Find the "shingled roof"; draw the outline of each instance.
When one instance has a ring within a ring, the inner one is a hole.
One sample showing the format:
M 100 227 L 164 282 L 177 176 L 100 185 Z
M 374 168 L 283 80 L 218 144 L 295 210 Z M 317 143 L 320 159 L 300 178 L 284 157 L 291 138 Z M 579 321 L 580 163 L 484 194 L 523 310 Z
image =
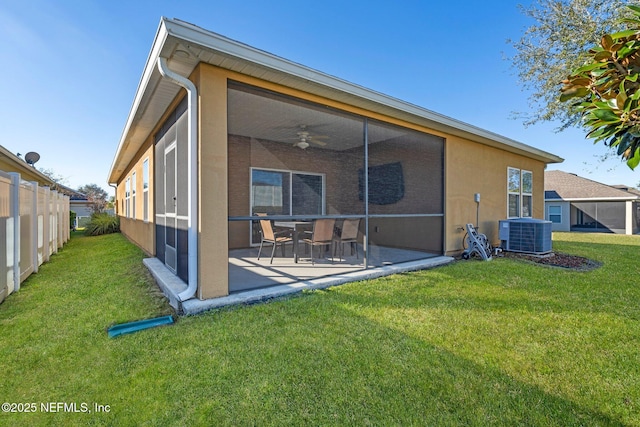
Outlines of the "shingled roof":
M 551 200 L 555 199 L 566 200 L 625 200 L 634 200 L 640 198 L 635 190 L 632 192 L 630 187 L 625 187 L 629 190 L 618 188 L 588 179 L 580 177 L 574 174 L 556 170 L 551 171 L 545 171 L 545 200 Z

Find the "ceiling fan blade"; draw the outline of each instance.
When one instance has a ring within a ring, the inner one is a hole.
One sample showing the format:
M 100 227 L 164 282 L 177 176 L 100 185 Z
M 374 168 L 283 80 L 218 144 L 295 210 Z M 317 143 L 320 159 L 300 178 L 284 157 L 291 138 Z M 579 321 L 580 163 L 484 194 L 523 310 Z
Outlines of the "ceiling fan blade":
M 327 144 L 326 142 L 317 140 L 313 137 L 309 139 L 310 141 L 311 142 L 317 145 L 322 146 L 326 146 Z

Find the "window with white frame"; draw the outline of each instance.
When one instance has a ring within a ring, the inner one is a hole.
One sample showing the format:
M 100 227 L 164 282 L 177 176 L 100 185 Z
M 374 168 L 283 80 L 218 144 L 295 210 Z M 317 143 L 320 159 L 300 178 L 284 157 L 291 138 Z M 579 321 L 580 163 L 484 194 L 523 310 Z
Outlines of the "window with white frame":
M 508 200 L 508 218 L 527 217 L 532 217 L 533 185 L 533 174 L 531 171 L 521 170 L 517 168 L 508 167 L 508 180 L 507 184 Z
M 519 169 L 508 167 L 508 180 L 507 184 L 508 196 L 508 218 L 520 217 L 520 210 L 521 182 L 521 174 Z
M 149 216 L 149 160 L 148 158 L 143 161 L 143 221 L 148 222 Z
M 132 195 L 131 200 L 132 206 L 131 208 L 132 218 L 135 218 L 136 216 L 136 172 L 133 172 L 132 175 L 131 179 L 132 181 L 131 185 L 132 187 L 131 191 Z
M 548 206 L 548 219 L 553 223 L 561 223 L 562 221 L 562 207 L 558 205 L 552 205 Z
M 131 179 L 127 178 L 125 182 L 125 217 L 129 218 L 130 216 L 130 201 L 131 193 L 130 195 L 131 187 Z
M 533 175 L 531 171 L 522 170 L 521 175 L 521 192 L 522 204 L 521 217 L 532 217 L 532 208 L 533 180 Z
M 283 170 L 251 168 L 251 214 L 262 213 L 269 215 L 325 215 L 325 174 Z M 252 238 L 252 243 L 260 243 L 258 228 L 254 227 Z

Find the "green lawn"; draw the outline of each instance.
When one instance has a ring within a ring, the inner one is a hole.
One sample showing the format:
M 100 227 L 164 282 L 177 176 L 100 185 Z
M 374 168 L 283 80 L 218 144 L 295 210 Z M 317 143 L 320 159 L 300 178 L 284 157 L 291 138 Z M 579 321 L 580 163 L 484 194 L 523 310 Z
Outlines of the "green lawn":
M 0 413 L 0 425 L 305 425 L 524 425 L 563 426 L 640 425 L 640 292 L 638 272 L 640 237 L 587 234 L 554 234 L 554 250 L 582 255 L 604 263 L 601 268 L 588 272 L 573 272 L 506 259 L 489 262 L 461 261 L 446 267 L 351 284 L 258 305 L 237 307 L 179 319 L 176 324 L 109 339 L 105 330 L 112 324 L 171 313 L 142 264 L 143 254 L 120 235 L 85 237 L 79 234 L 0 306 L 0 397 L 2 402 L 37 403 L 37 413 Z M 41 402 L 75 403 L 78 410 L 108 404 L 109 413 L 42 413 Z

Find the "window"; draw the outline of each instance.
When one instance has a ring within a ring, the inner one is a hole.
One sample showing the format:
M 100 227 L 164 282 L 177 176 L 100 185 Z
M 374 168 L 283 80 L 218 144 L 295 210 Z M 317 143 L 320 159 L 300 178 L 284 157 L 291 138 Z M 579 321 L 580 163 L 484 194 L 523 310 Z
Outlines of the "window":
M 261 213 L 280 215 L 322 215 L 324 211 L 324 179 L 323 175 L 298 172 L 252 169 L 251 179 L 252 199 L 252 214 Z
M 532 172 L 523 170 L 521 175 L 522 189 L 522 217 L 532 217 L 532 204 L 533 182 Z
M 131 200 L 132 206 L 131 208 L 132 216 L 135 220 L 136 214 L 136 172 L 133 172 L 132 175 L 131 182 L 132 180 L 131 186 L 132 184 L 132 195 Z
M 148 158 L 143 161 L 143 221 L 148 222 L 149 216 L 149 160 Z
M 548 207 L 548 220 L 554 223 L 561 223 L 562 221 L 562 210 L 561 206 L 553 205 Z
M 516 217 L 520 217 L 520 202 L 521 182 L 521 178 L 520 171 L 521 170 L 509 167 L 508 170 L 508 218 Z
M 251 168 L 251 214 L 262 213 L 272 215 L 323 215 L 325 210 L 324 189 L 324 175 L 301 172 L 270 170 Z M 259 237 L 254 233 L 253 242 L 260 242 Z
M 125 184 L 125 217 L 129 218 L 130 216 L 130 197 L 131 179 L 127 177 Z
M 508 167 L 508 218 L 527 217 L 532 217 L 533 174 L 531 171 L 521 170 L 516 168 Z

